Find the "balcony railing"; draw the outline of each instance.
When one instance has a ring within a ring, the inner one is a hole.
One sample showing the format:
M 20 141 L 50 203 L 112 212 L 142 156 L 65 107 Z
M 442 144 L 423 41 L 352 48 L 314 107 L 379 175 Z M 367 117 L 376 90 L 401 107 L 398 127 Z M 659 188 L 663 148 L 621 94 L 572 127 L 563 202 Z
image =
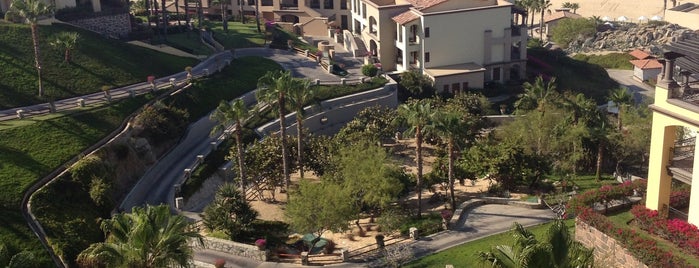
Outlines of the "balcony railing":
M 674 178 L 687 184 L 691 184 L 692 178 L 694 158 L 695 147 L 696 143 L 696 137 L 685 139 L 677 141 L 672 149 L 671 154 L 672 156 L 670 164 L 668 168 Z

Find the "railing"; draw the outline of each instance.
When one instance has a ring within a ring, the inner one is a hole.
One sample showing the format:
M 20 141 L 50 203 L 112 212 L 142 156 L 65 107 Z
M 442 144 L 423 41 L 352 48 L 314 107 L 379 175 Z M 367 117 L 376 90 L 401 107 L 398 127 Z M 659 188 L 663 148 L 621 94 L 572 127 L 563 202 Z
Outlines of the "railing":
M 354 259 L 360 258 L 365 261 L 373 260 L 382 257 L 383 252 L 382 251 L 383 248 L 379 248 L 377 244 L 372 244 L 365 246 L 349 251 L 349 259 L 356 258 Z M 405 237 L 397 236 L 398 237 L 393 237 L 384 241 L 384 248 L 410 239 Z

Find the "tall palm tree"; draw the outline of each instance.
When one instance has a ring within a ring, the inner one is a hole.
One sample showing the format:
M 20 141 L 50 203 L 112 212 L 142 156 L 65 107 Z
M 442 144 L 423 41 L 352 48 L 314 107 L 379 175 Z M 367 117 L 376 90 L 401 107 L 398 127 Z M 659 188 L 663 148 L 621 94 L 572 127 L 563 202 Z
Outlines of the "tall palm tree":
M 462 114 L 452 111 L 438 111 L 433 118 L 434 124 L 434 132 L 446 142 L 447 146 L 448 168 L 448 181 L 451 198 L 451 205 L 452 210 L 456 208 L 456 202 L 454 192 L 454 185 L 455 181 L 454 174 L 454 164 L 457 155 L 455 147 L 457 140 L 460 140 L 469 134 L 475 120 L 466 121 L 466 119 L 471 119 L 475 118 L 468 113 L 465 118 Z
M 285 140 L 286 134 L 286 125 L 285 121 L 287 94 L 295 82 L 289 71 L 270 71 L 258 79 L 258 90 L 256 93 L 257 102 L 268 104 L 279 117 L 280 131 L 279 133 L 282 141 L 281 146 L 282 161 L 285 186 L 285 190 L 289 191 L 290 182 L 289 161 L 287 157 L 287 148 Z
M 619 88 L 611 91 L 609 97 L 608 95 L 608 100 L 614 102 L 618 108 L 617 121 L 617 127 L 620 132 L 622 129 L 622 120 L 623 106 L 632 104 L 632 98 L 631 94 L 629 94 L 627 89 L 623 88 Z
M 515 223 L 511 231 L 512 236 L 514 240 L 512 246 L 508 245 L 500 245 L 496 246 L 489 252 L 479 252 L 479 256 L 483 262 L 489 263 L 492 267 L 511 268 L 534 268 L 543 267 L 562 268 L 585 267 L 592 267 L 594 263 L 593 251 L 584 247 L 583 245 L 572 238 L 565 223 L 561 220 L 555 220 L 547 231 L 547 236 L 545 241 L 538 241 L 532 232 L 527 230 L 518 223 Z
M 69 63 L 71 60 L 71 51 L 77 46 L 77 42 L 79 38 L 79 34 L 75 32 L 61 32 L 56 35 L 56 38 L 49 43 L 53 46 L 64 50 L 64 62 Z
M 556 87 L 556 79 L 552 78 L 549 82 L 545 82 L 541 76 L 538 76 L 533 84 L 528 82 L 523 83 L 524 93 L 519 96 L 520 97 L 514 104 L 516 109 L 522 111 L 527 111 L 536 109 L 543 113 L 545 112 L 546 108 L 556 97 L 558 95 Z
M 551 7 L 552 5 L 550 1 L 551 0 L 538 0 L 538 9 L 540 13 L 540 26 L 539 28 L 540 38 L 543 42 L 544 30 L 543 32 L 544 24 L 544 15 L 547 9 Z
M 312 87 L 310 81 L 306 79 L 295 79 L 295 83 L 289 91 L 287 97 L 289 106 L 293 109 L 296 114 L 297 136 L 297 161 L 299 168 L 300 177 L 304 179 L 304 169 L 302 153 L 303 151 L 303 122 L 305 115 L 304 106 L 311 102 L 315 96 L 315 92 Z
M 9 12 L 12 12 L 20 17 L 24 18 L 30 25 L 32 39 L 34 51 L 35 65 L 38 75 L 38 95 L 43 97 L 42 72 L 42 64 L 40 56 L 40 46 L 38 32 L 38 21 L 40 17 L 45 16 L 52 15 L 54 10 L 54 6 L 46 5 L 42 0 L 13 0 L 10 6 Z
M 222 130 L 229 125 L 234 124 L 234 128 L 238 162 L 238 173 L 240 180 L 240 188 L 242 193 L 246 193 L 246 179 L 244 165 L 244 152 L 242 146 L 242 134 L 243 122 L 248 116 L 248 110 L 242 99 L 237 99 L 232 102 L 221 101 L 218 107 L 210 116 L 211 119 L 219 122 L 219 124 L 212 129 L 212 133 L 216 133 Z
M 170 214 L 170 208 L 166 205 L 152 206 L 148 205 L 144 208 L 134 207 L 132 213 L 123 213 L 114 215 L 111 219 L 101 221 L 101 228 L 107 237 L 105 242 L 95 243 L 79 254 L 77 260 L 82 266 L 97 267 L 169 267 L 174 265 L 187 266 L 192 256 L 192 250 L 189 245 L 189 239 L 198 239 L 201 244 L 202 238 L 200 234 L 194 230 L 183 216 Z
M 430 120 L 434 117 L 431 102 L 427 99 L 422 99 L 418 100 L 410 101 L 407 103 L 403 104 L 398 107 L 398 113 L 401 118 L 406 121 L 410 128 L 405 132 L 415 135 L 416 149 L 416 157 L 415 159 L 417 167 L 417 184 L 416 188 L 418 196 L 418 210 L 417 217 L 421 217 L 422 206 L 421 202 L 422 196 L 423 159 L 422 158 L 422 146 L 424 135 L 431 127 L 432 121 Z

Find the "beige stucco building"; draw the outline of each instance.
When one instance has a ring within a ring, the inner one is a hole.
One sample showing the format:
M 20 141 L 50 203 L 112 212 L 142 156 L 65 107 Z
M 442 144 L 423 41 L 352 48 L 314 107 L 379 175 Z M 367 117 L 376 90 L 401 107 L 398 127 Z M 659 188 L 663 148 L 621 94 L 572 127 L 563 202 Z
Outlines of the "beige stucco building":
M 366 47 L 367 53 L 378 59 L 383 70 L 387 72 L 395 71 L 399 72 L 415 69 L 431 77 L 437 89 L 443 91 L 458 91 L 467 88 L 483 88 L 485 82 L 491 81 L 500 82 L 524 77 L 526 58 L 526 45 L 525 12 L 520 12 L 521 16 L 514 16 L 516 10 L 510 2 L 499 0 L 353 0 L 352 13 L 352 33 L 359 38 Z
M 699 225 L 699 183 L 693 183 L 694 178 L 699 182 L 699 172 L 693 173 L 693 166 L 699 166 L 699 157 L 697 157 L 696 137 L 685 133 L 696 133 L 699 128 L 699 87 L 695 76 L 699 73 L 699 39 L 681 40 L 670 45 L 672 52 L 665 53 L 665 63 L 662 74 L 658 77 L 658 81 L 655 91 L 655 103 L 649 106 L 653 112 L 653 119 L 649 165 L 648 183 L 646 205 L 650 209 L 658 210 L 662 215 L 677 211 L 670 207 L 670 194 L 673 180 L 691 185 L 690 203 L 687 215 L 689 223 Z M 676 68 L 676 62 L 680 63 L 680 68 Z M 681 80 L 679 84 L 676 80 Z
M 55 5 L 56 10 L 64 8 L 75 7 L 76 5 L 76 0 L 53 0 L 49 1 L 47 0 L 46 3 L 49 4 Z M 13 0 L 0 0 L 0 12 L 6 12 L 9 8 L 12 1 Z M 96 13 L 100 8 L 100 4 L 99 0 L 91 0 L 92 4 L 97 6 L 97 10 Z

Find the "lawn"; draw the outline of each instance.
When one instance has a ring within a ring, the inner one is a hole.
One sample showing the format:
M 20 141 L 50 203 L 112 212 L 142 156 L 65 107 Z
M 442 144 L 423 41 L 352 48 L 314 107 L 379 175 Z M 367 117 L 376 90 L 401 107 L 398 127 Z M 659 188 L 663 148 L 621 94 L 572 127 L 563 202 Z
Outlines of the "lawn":
M 212 22 L 212 29 L 214 32 L 214 38 L 227 49 L 253 47 L 262 47 L 265 43 L 264 34 L 265 26 L 263 23 L 261 26 L 262 33 L 258 33 L 256 24 L 253 20 L 245 24 L 238 22 L 228 22 L 228 32 L 224 32 L 222 23 L 218 21 L 216 22 Z
M 0 130 L 0 188 L 4 190 L 0 198 L 0 241 L 7 243 L 17 251 L 22 250 L 34 250 L 45 253 L 39 242 L 29 229 L 19 211 L 22 195 L 26 188 L 38 179 L 44 176 L 108 134 L 121 124 L 124 118 L 146 102 L 147 98 L 143 96 L 137 98 L 124 100 L 111 105 L 65 116 L 39 121 L 35 119 L 25 119 L 36 122 L 20 127 L 8 128 Z
M 598 103 L 606 103 L 609 92 L 613 89 L 618 88 L 618 83 L 611 79 L 604 68 L 598 65 L 574 59 L 567 56 L 561 52 L 554 51 L 550 51 L 540 48 L 528 49 L 528 54 L 532 59 L 528 60 L 527 69 L 528 74 L 535 76 L 543 73 L 547 77 L 557 77 L 557 88 L 561 91 L 570 90 L 577 93 L 583 93 L 586 97 L 594 99 Z
M 167 44 L 173 47 L 194 55 L 211 55 L 214 51 L 202 43 L 200 40 L 199 34 L 194 32 L 184 33 L 168 34 L 167 39 Z
M 577 54 L 572 58 L 574 59 L 598 65 L 606 69 L 618 69 L 633 70 L 633 65 L 629 62 L 635 58 L 627 53 L 609 53 L 611 54 L 599 55 L 595 55 Z
M 444 267 L 448 264 L 454 265 L 454 267 L 492 267 L 489 265 L 480 261 L 477 255 L 479 251 L 488 251 L 493 247 L 499 245 L 512 245 L 512 240 L 509 231 L 465 243 L 461 245 L 424 257 L 408 264 L 404 267 L 414 268 L 433 267 Z M 540 240 L 544 238 L 549 227 L 550 223 L 540 225 L 527 228 Z M 574 220 L 566 220 L 566 224 L 572 233 L 574 230 Z
M 106 39 L 95 33 L 66 25 L 56 24 L 52 26 L 39 26 L 43 83 L 46 97 L 59 99 L 101 91 L 102 86 L 121 86 L 145 81 L 148 75 L 164 76 L 182 71 L 184 67 L 196 64 L 195 59 L 178 57 L 131 45 L 116 40 Z M 37 74 L 34 65 L 34 59 L 29 27 L 25 25 L 13 24 L 0 24 L 0 66 L 6 79 L 0 80 L 0 109 L 4 109 L 45 102 L 45 99 L 38 97 Z M 80 36 L 77 49 L 72 51 L 72 61 L 66 64 L 63 59 L 63 51 L 48 45 L 58 32 L 78 32 Z

